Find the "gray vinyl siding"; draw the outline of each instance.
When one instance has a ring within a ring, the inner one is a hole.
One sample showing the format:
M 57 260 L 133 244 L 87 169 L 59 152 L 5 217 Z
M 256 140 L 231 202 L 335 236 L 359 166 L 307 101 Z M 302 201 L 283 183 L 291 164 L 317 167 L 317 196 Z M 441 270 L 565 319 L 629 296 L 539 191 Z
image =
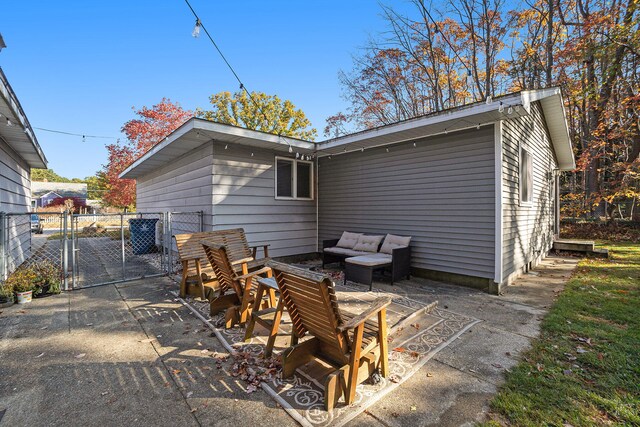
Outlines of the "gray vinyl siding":
M 26 212 L 30 211 L 31 196 L 30 185 L 30 168 L 24 160 L 20 157 L 0 137 L 0 212 Z
M 151 173 L 137 179 L 137 212 L 187 212 L 204 211 L 204 230 L 210 230 L 212 226 L 212 211 L 213 149 L 211 143 L 207 143 L 188 153 L 177 160 L 157 169 Z M 186 224 L 184 229 L 180 230 L 180 220 L 177 220 L 173 230 L 173 235 L 182 232 L 194 232 L 193 224 Z M 193 216 L 188 222 L 194 222 L 197 218 Z
M 4 245 L 8 252 L 7 263 L 7 275 L 12 272 L 30 256 L 31 241 L 30 222 L 30 216 L 23 213 L 30 212 L 31 195 L 30 186 L 30 168 L 26 162 L 8 146 L 4 140 L 0 137 L 0 212 L 11 213 L 19 213 L 23 215 L 8 215 L 5 220 L 6 231 Z
M 213 181 L 213 219 L 214 229 L 220 229 L 240 227 L 244 228 L 250 244 L 270 244 L 270 256 L 275 257 L 311 253 L 317 251 L 316 242 L 316 200 L 275 200 L 275 161 L 276 153 L 262 149 L 254 149 L 229 145 L 225 150 L 225 144 L 215 144 L 214 148 L 213 165 L 214 176 Z
M 385 148 L 369 149 L 365 151 L 320 158 L 318 167 L 319 227 L 319 240 L 338 238 L 344 230 L 383 235 L 387 233 L 412 236 L 412 267 L 485 278 L 494 278 L 495 228 L 495 199 L 494 126 L 485 126 L 479 130 L 475 129 L 417 140 L 415 148 L 412 141 L 390 146 L 388 153 Z
M 503 159 L 502 165 L 503 191 L 503 280 L 507 280 L 510 275 L 519 271 L 527 264 L 546 254 L 553 244 L 553 187 L 554 179 L 549 175 L 557 166 L 541 107 L 538 103 L 533 103 L 531 115 L 503 122 L 502 133 Z M 520 144 L 526 144 L 532 157 L 533 169 L 533 201 L 531 206 L 521 206 L 520 199 L 519 180 Z

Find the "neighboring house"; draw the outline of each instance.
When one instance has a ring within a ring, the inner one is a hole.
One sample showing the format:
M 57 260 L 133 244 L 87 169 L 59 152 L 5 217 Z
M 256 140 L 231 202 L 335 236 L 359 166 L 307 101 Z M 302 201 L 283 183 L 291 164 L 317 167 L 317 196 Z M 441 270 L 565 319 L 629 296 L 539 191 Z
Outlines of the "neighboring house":
M 286 138 L 192 118 L 123 172 L 122 178 L 136 178 L 138 211 L 179 210 L 203 210 L 207 229 L 244 227 L 252 243 L 270 243 L 272 256 L 287 256 L 317 252 L 322 240 L 339 237 L 344 230 L 374 234 L 390 233 L 411 236 L 413 274 L 474 286 L 496 293 L 515 277 L 538 263 L 549 251 L 558 232 L 558 172 L 576 168 L 559 88 L 518 92 L 487 102 L 472 104 L 318 143 Z
M 53 182 L 44 182 L 32 181 L 32 195 L 37 207 L 47 207 L 55 198 L 75 198 L 86 203 L 88 192 L 86 183 L 75 183 Z
M 2 69 L 0 69 L 0 213 L 26 213 L 31 211 L 31 189 L 30 172 L 31 168 L 47 168 L 47 161 L 25 114 Z M 0 224 L 0 230 L 5 230 L 0 233 L 0 280 L 29 256 L 30 220 L 28 215 L 14 216 L 3 216 L 4 224 Z

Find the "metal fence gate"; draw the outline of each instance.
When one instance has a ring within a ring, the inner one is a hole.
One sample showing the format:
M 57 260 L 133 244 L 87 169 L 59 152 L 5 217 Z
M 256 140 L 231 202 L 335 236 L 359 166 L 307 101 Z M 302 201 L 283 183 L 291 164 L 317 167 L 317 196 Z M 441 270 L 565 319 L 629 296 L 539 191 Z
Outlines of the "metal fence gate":
M 175 245 L 172 238 L 173 234 L 203 231 L 203 212 L 173 212 L 94 214 L 45 213 L 34 214 L 10 214 L 0 213 L 0 280 L 4 281 L 14 270 L 35 264 L 50 263 L 59 268 L 64 290 L 108 284 L 174 273 L 179 266 Z

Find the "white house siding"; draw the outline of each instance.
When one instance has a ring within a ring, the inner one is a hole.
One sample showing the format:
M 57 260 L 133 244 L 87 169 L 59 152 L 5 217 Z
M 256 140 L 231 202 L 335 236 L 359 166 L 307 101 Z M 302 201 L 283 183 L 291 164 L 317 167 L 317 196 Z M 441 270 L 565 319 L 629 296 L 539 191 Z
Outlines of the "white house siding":
M 553 243 L 553 227 L 554 179 L 551 173 L 557 166 L 540 104 L 534 102 L 531 115 L 503 122 L 502 133 L 503 159 L 502 165 L 503 193 L 503 284 L 525 269 L 529 263 L 536 264 L 550 249 Z M 519 148 L 522 143 L 527 145 L 532 156 L 533 168 L 533 203 L 529 206 L 520 206 L 519 193 Z
M 30 188 L 30 168 L 27 163 L 10 148 L 2 138 L 0 138 L 0 212 L 11 213 L 25 213 L 30 212 L 31 195 Z M 4 245 L 8 252 L 7 274 L 11 272 L 30 256 L 30 216 L 26 215 L 10 215 L 5 218 L 7 232 L 4 236 Z
M 169 164 L 163 166 L 144 176 L 137 179 L 137 212 L 189 212 L 204 211 L 204 230 L 210 230 L 212 226 L 212 182 L 213 178 L 212 163 L 213 150 L 212 143 L 208 142 Z M 181 220 L 177 215 L 173 228 L 173 234 L 196 231 L 193 227 L 196 217 L 181 219 L 185 222 L 184 229 L 180 229 Z
M 0 211 L 5 212 L 26 212 L 30 210 L 31 195 L 30 188 L 30 168 L 25 161 L 21 158 L 0 138 Z
M 222 229 L 240 227 L 244 228 L 250 244 L 270 244 L 270 256 L 276 257 L 311 253 L 317 251 L 316 242 L 316 200 L 275 200 L 275 161 L 276 153 L 262 149 L 229 145 L 218 143 L 214 145 L 213 166 L 214 173 L 213 184 L 213 219 L 214 229 Z
M 494 278 L 495 228 L 495 205 L 494 126 L 485 126 L 479 130 L 473 129 L 417 140 L 415 148 L 412 141 L 383 148 L 377 148 L 353 153 L 321 158 L 318 166 L 319 206 L 319 240 L 338 238 L 344 230 L 382 235 L 386 233 L 412 236 L 412 267 L 489 279 Z

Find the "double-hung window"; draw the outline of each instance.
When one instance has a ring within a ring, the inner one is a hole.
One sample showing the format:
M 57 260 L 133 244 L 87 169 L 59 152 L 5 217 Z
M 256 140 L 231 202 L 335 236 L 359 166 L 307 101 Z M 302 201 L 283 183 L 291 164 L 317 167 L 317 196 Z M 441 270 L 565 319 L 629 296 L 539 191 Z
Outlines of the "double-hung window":
M 520 193 L 520 205 L 530 205 L 533 201 L 533 167 L 532 156 L 526 147 L 520 146 L 520 167 L 519 171 Z
M 276 157 L 275 192 L 276 199 L 296 199 L 309 200 L 313 199 L 313 162 L 286 158 Z

